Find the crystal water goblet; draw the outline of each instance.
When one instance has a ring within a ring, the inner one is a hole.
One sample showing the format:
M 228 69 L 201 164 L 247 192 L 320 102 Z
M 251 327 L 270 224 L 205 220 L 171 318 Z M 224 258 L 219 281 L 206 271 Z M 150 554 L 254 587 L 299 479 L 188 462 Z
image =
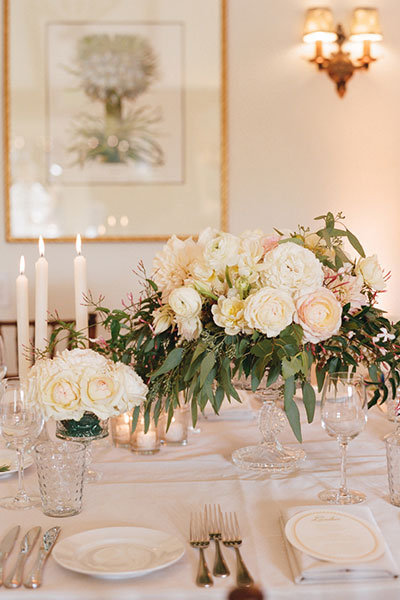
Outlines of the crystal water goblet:
M 15 496 L 0 498 L 0 507 L 11 509 L 27 509 L 40 504 L 39 496 L 29 496 L 25 490 L 24 481 L 24 453 L 27 448 L 31 447 L 40 434 L 44 423 L 43 416 L 38 406 L 27 400 L 23 386 L 18 378 L 9 378 L 0 382 L 0 432 L 9 447 L 15 449 L 17 454 L 18 474 L 18 490 Z
M 328 435 L 337 439 L 339 443 L 341 452 L 341 479 L 339 489 L 331 489 L 320 492 L 318 497 L 324 502 L 339 505 L 362 503 L 366 498 L 363 493 L 353 490 L 349 490 L 347 486 L 347 475 L 346 468 L 348 443 L 353 439 L 364 429 L 367 419 L 367 397 L 366 388 L 363 378 L 355 374 L 346 373 L 327 375 L 322 393 L 321 408 L 321 423 Z
M 6 357 L 4 341 L 2 336 L 0 334 L 0 381 L 5 377 L 7 372 Z

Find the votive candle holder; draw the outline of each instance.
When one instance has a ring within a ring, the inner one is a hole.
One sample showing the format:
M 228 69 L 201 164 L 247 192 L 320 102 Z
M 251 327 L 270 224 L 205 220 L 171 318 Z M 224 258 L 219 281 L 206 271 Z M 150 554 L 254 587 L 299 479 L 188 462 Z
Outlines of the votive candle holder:
M 160 441 L 157 429 L 151 419 L 148 432 L 145 432 L 145 426 L 144 417 L 141 415 L 138 420 L 135 430 L 131 435 L 130 442 L 130 446 L 132 451 L 138 454 L 149 455 L 159 452 L 160 448 Z
M 182 406 L 175 409 L 169 428 L 167 429 L 168 416 L 164 413 L 160 418 L 159 423 L 160 437 L 162 444 L 173 445 L 186 445 L 188 442 L 189 414 L 188 406 Z
M 111 418 L 111 428 L 113 444 L 117 447 L 128 448 L 130 447 L 130 441 L 132 430 L 132 413 L 128 412 L 119 415 Z

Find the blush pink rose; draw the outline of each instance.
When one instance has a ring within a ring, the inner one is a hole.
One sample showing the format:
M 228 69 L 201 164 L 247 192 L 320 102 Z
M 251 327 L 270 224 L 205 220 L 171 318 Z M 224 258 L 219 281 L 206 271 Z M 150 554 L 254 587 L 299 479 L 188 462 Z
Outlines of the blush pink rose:
M 313 292 L 302 296 L 296 300 L 296 312 L 294 320 L 302 326 L 304 334 L 304 341 L 314 343 L 318 343 L 329 338 L 339 332 L 341 324 L 342 309 L 341 305 L 336 298 L 333 292 L 325 288 L 321 288 Z

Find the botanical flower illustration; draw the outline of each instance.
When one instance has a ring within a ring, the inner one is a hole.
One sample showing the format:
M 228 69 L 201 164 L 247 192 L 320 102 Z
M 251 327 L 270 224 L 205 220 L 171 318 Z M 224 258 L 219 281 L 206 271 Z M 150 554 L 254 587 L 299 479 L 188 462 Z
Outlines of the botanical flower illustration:
M 69 69 L 80 81 L 80 87 L 91 101 L 103 103 L 104 107 L 104 117 L 98 117 L 84 113 L 76 119 L 74 134 L 77 140 L 68 150 L 77 156 L 77 161 L 82 167 L 87 161 L 96 160 L 106 163 L 125 163 L 129 160 L 147 163 L 155 166 L 163 164 L 163 151 L 156 139 L 155 125 L 161 121 L 160 109 L 146 105 L 134 106 L 140 96 L 146 92 L 158 78 L 158 59 L 150 43 L 145 37 L 138 35 L 122 35 L 96 34 L 83 37 L 78 41 L 74 68 Z

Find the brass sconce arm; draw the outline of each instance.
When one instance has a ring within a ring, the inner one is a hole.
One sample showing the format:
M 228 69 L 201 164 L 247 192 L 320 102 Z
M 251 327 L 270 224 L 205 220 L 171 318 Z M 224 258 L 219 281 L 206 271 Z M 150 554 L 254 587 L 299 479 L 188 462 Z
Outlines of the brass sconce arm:
M 348 38 L 345 34 L 342 25 L 338 24 L 336 31 L 330 27 L 331 15 L 329 9 L 309 9 L 308 18 L 312 17 L 311 25 L 306 21 L 305 41 L 311 41 L 315 43 L 315 55 L 310 60 L 320 71 L 325 70 L 330 78 L 334 81 L 339 96 L 343 97 L 346 91 L 346 85 L 356 70 L 368 70 L 370 63 L 377 61 L 371 54 L 371 41 L 378 41 L 382 39 L 375 9 L 355 9 L 353 19 L 360 18 L 360 12 L 364 18 L 366 10 L 370 21 L 367 25 L 372 28 L 370 32 L 366 31 L 366 26 L 363 22 L 364 31 L 358 32 L 356 28 L 361 26 L 356 20 L 353 26 L 356 32 Z M 359 58 L 352 60 L 349 52 L 343 51 L 343 44 L 353 38 L 363 41 L 363 55 Z M 323 42 L 326 39 L 331 42 L 335 40 L 338 49 L 328 57 L 324 55 Z M 325 29 L 316 30 L 316 16 L 321 18 L 321 11 L 325 20 Z M 370 24 L 372 15 L 376 23 Z M 334 37 L 327 39 L 327 35 Z

